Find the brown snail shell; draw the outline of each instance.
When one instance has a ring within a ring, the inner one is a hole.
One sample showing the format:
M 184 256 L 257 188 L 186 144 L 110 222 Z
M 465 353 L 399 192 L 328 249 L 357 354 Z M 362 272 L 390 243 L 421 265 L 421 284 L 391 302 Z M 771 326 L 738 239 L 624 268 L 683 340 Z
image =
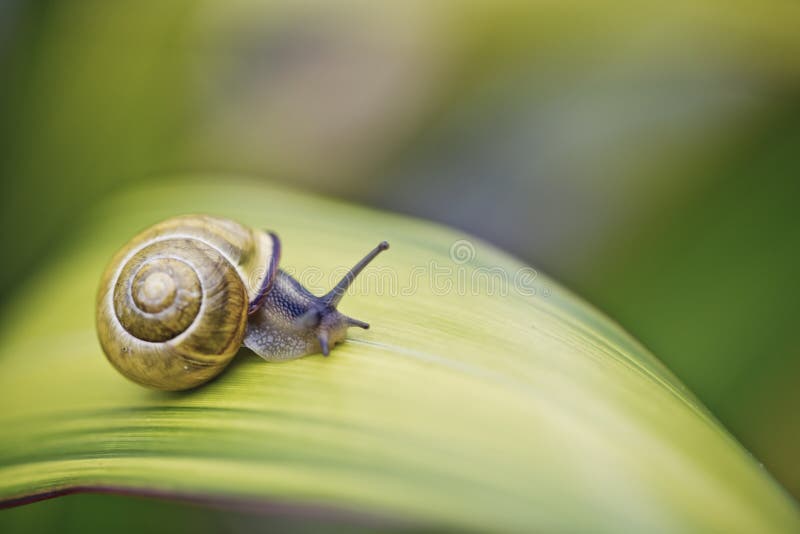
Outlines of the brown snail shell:
M 248 311 L 256 309 L 268 292 L 277 272 L 280 247 L 277 236 L 249 228 L 230 220 L 202 215 L 174 217 L 153 226 L 139 234 L 115 255 L 103 274 L 97 297 L 96 325 L 101 346 L 111 364 L 129 379 L 146 386 L 167 390 L 187 389 L 204 383 L 221 372 L 240 348 L 246 331 Z

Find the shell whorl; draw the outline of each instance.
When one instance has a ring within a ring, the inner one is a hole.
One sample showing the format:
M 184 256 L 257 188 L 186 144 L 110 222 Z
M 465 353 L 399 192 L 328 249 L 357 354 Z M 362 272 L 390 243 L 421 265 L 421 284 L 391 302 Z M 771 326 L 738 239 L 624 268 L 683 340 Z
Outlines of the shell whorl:
M 146 230 L 134 238 L 114 258 L 104 274 L 98 296 L 97 328 L 101 344 L 110 362 L 123 374 L 138 383 L 161 389 L 174 390 L 187 389 L 203 383 L 222 371 L 242 345 L 248 312 L 268 291 L 276 272 L 279 250 L 277 238 L 264 232 L 253 230 L 229 220 L 203 216 L 186 216 L 167 220 Z
M 123 268 L 114 289 L 113 301 L 116 315 L 122 327 L 134 337 L 143 341 L 160 342 L 175 338 L 193 324 L 198 314 L 203 297 L 203 286 L 198 271 L 203 269 L 197 262 L 206 262 L 210 257 L 204 255 L 205 251 L 190 240 L 165 240 L 146 247 L 133 256 Z M 178 257 L 164 256 L 178 252 Z

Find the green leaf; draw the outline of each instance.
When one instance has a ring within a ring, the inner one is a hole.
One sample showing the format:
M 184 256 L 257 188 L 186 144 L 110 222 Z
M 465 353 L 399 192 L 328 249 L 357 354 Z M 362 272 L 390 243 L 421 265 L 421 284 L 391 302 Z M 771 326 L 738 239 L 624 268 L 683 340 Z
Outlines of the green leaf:
M 238 180 L 208 176 L 155 184 L 108 200 L 81 219 L 82 225 L 55 255 L 5 309 L 0 344 L 0 499 L 9 503 L 81 488 L 218 500 L 308 506 L 404 524 L 491 530 L 634 530 L 757 532 L 800 529 L 798 506 L 659 361 L 611 321 L 560 286 L 485 243 L 432 224 Z M 340 305 L 345 313 L 372 322 L 371 331 L 356 331 L 327 358 L 317 355 L 285 363 L 266 363 L 245 349 L 216 381 L 183 394 L 150 391 L 127 381 L 106 362 L 96 341 L 93 322 L 96 284 L 109 256 L 139 229 L 168 216 L 190 212 L 214 213 L 279 232 L 284 245 L 282 266 L 320 290 L 382 238 L 393 245 L 366 273 L 363 284 Z

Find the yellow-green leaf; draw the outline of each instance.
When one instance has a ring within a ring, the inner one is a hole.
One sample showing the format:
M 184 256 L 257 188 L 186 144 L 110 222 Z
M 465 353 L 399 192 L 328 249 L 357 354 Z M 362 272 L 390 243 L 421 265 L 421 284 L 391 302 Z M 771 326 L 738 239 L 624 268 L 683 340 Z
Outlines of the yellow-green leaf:
M 488 530 L 529 530 L 781 532 L 800 529 L 798 506 L 661 363 L 614 323 L 557 284 L 484 243 L 436 225 L 239 180 L 209 176 L 156 184 L 111 198 L 81 219 L 41 270 L 4 309 L 0 347 L 0 500 L 9 503 L 79 488 L 321 507 L 408 524 Z M 214 213 L 279 232 L 284 245 L 282 266 L 320 290 L 382 238 L 393 244 L 340 306 L 345 313 L 373 323 L 370 331 L 356 331 L 327 358 L 317 355 L 285 363 L 267 363 L 243 349 L 228 370 L 208 385 L 182 394 L 150 391 L 127 381 L 105 361 L 94 333 L 94 296 L 101 271 L 112 253 L 138 230 L 168 216 L 190 212 Z

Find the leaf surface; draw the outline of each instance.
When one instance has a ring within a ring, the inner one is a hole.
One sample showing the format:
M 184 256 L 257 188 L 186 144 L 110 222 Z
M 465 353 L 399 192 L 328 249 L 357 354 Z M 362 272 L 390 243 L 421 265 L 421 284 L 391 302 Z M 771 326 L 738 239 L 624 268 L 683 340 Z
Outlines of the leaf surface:
M 81 217 L 78 227 L 4 310 L 0 354 L 0 500 L 9 503 L 82 488 L 233 502 L 310 507 L 405 524 L 493 530 L 605 530 L 775 532 L 800 529 L 797 504 L 656 358 L 609 319 L 550 279 L 480 241 L 433 224 L 232 178 L 194 177 L 153 184 L 115 196 Z M 368 269 L 340 306 L 343 312 L 373 324 L 369 331 L 356 330 L 327 358 L 317 355 L 285 363 L 266 363 L 244 348 L 220 378 L 183 394 L 150 391 L 127 381 L 106 362 L 94 334 L 94 298 L 99 277 L 112 253 L 137 231 L 168 216 L 196 212 L 217 214 L 278 232 L 283 242 L 282 266 L 320 294 L 368 249 L 384 238 L 393 246 Z

